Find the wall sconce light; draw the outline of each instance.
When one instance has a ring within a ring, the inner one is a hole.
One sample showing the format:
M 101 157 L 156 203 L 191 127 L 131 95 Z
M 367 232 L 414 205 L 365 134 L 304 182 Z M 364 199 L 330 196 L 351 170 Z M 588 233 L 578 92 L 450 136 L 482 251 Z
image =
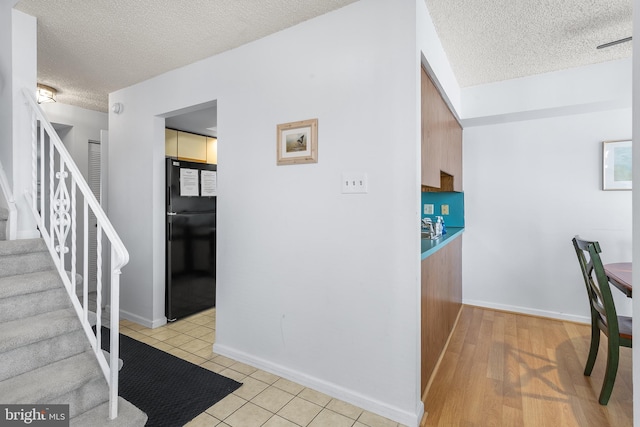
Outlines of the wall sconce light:
M 111 111 L 116 114 L 119 114 L 123 112 L 124 107 L 122 103 L 114 103 L 111 108 Z
M 37 84 L 37 103 L 39 104 L 47 102 L 56 102 L 57 90 L 49 86 L 41 84 Z

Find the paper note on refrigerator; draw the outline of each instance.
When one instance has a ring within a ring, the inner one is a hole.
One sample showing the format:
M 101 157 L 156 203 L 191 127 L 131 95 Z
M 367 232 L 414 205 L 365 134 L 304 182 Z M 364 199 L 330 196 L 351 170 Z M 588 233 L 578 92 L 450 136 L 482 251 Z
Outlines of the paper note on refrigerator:
M 217 196 L 217 171 L 203 170 L 201 172 L 201 196 L 205 197 L 208 196 Z
M 199 181 L 198 170 L 196 169 L 180 168 L 180 196 L 199 196 Z

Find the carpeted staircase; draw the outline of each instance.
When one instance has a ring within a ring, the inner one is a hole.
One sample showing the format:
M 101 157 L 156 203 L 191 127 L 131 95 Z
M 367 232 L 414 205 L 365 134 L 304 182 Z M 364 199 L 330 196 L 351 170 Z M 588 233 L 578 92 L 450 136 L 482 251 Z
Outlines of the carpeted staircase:
M 43 239 L 0 241 L 0 404 L 70 404 L 70 426 L 88 427 L 101 426 L 143 426 L 148 418 L 144 413 L 124 399 L 119 398 L 119 414 L 115 420 L 108 421 L 108 386 L 62 283 Z M 4 224 L 0 219 L 0 229 L 4 229 Z

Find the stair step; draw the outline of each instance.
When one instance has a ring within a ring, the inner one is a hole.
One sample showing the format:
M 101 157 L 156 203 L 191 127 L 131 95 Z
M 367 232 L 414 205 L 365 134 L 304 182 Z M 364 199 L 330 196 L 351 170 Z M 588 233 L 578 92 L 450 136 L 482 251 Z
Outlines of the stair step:
M 0 381 L 22 374 L 26 372 L 89 350 L 90 345 L 74 310 L 69 308 L 9 322 L 0 323 Z
M 65 394 L 46 402 L 53 404 L 69 404 L 69 417 L 73 418 L 106 402 L 108 402 L 109 390 L 107 383 L 103 375 L 101 373 L 100 376 Z
M 5 277 L 0 277 L 0 298 L 6 298 L 24 294 L 39 292 L 56 288 L 62 287 L 62 282 L 57 271 L 52 269 L 51 270 L 41 271 Z
M 15 255 L 37 252 L 48 252 L 46 244 L 42 238 L 35 239 L 23 239 L 7 241 L 0 241 L 0 256 Z
M 60 287 L 40 292 L 0 299 L 0 322 L 6 322 L 25 318 L 62 309 L 71 307 L 70 299 L 64 287 L 60 285 Z
M 24 239 L 22 240 L 0 241 L 0 277 L 10 276 L 46 270 L 54 268 L 54 264 L 43 239 Z
M 118 417 L 113 420 L 108 420 L 108 414 L 109 403 L 107 402 L 84 413 L 70 420 L 70 427 L 84 427 L 88 426 L 97 427 L 131 427 L 144 426 L 148 418 L 146 414 L 123 398 L 118 397 Z
M 40 402 L 53 404 L 55 399 L 68 394 L 99 378 L 103 379 L 101 370 L 91 350 L 79 354 L 8 379 L 0 382 L 0 395 L 4 404 L 14 404 Z
M 30 253 L 11 255 L 6 255 L 0 256 L 0 277 L 5 277 L 53 269 L 55 267 L 49 252 L 34 252 Z
M 25 319 L 20 319 L 3 323 L 0 323 L 0 353 L 2 353 L 52 337 L 58 336 L 81 329 L 81 324 L 74 310 L 70 308 L 44 313 Z
M 62 360 L 78 354 L 82 353 L 91 349 L 84 330 L 80 329 L 61 335 L 56 336 L 16 348 L 0 354 L 0 381 L 5 380 Z

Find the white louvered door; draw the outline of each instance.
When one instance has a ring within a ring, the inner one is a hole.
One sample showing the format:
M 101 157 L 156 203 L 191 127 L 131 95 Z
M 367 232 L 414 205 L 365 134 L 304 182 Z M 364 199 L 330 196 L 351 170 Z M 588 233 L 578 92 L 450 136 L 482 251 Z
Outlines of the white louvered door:
M 88 182 L 90 189 L 100 203 L 101 173 L 101 146 L 99 141 L 89 141 L 88 154 Z M 97 268 L 96 264 L 97 256 L 96 240 L 97 230 L 97 222 L 93 213 L 89 213 L 89 225 L 88 229 L 89 235 L 88 255 L 89 261 L 88 281 L 90 291 L 96 290 L 97 276 Z

